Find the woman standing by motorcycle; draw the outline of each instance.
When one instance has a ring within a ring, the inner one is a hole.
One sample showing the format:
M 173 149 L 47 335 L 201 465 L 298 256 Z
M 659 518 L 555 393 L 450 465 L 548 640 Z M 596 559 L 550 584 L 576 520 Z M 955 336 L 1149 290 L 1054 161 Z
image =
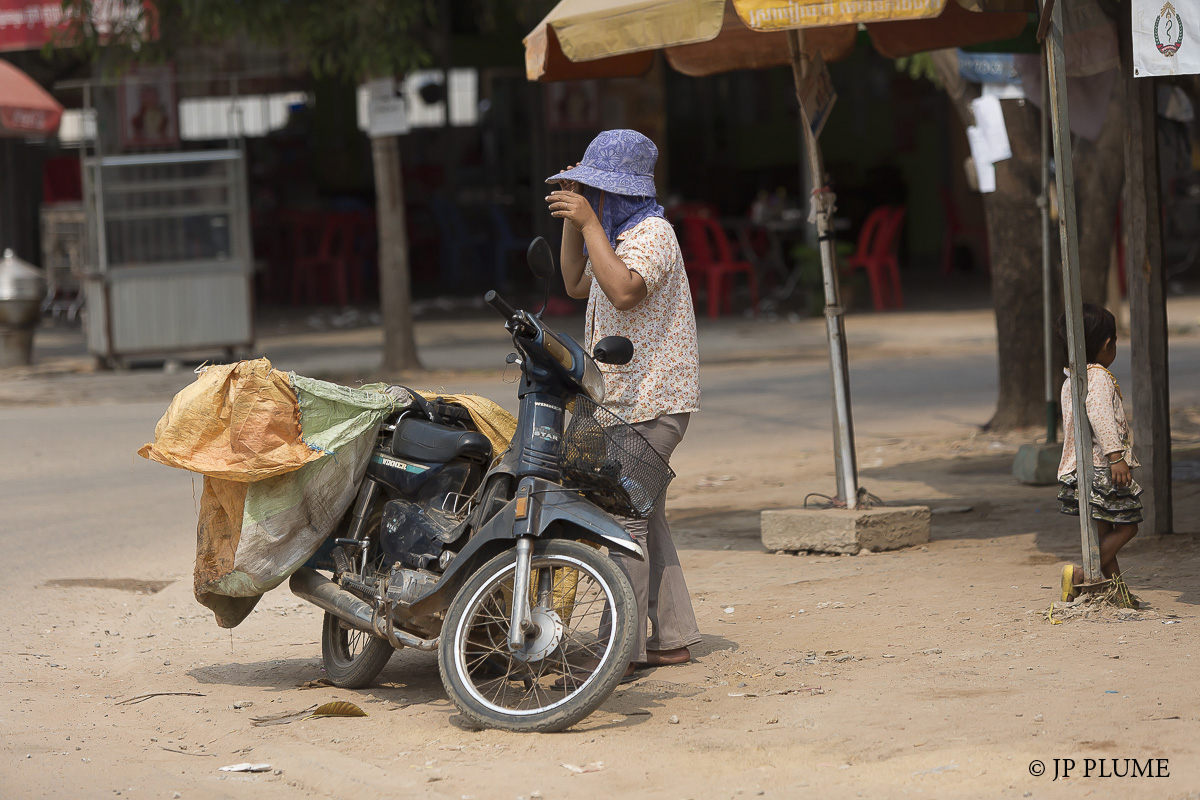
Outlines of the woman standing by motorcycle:
M 679 243 L 656 198 L 653 174 L 658 152 L 651 140 L 633 130 L 604 131 L 589 145 L 580 163 L 546 180 L 561 187 L 546 197 L 552 216 L 564 219 L 560 267 L 570 297 L 588 299 L 584 346 L 589 350 L 603 337 L 616 335 L 628 337 L 634 345 L 634 360 L 623 366 L 602 365 L 607 391 L 606 407 L 633 425 L 666 462 L 686 432 L 691 412 L 699 410 L 699 367 L 693 306 Z M 648 553 L 644 562 L 613 552 L 612 557 L 633 585 L 641 621 L 630 668 L 686 663 L 691 657 L 689 647 L 701 639 L 665 511 L 665 500 L 647 520 L 626 520 L 626 529 Z M 645 619 L 650 618 L 654 633 L 647 639 Z

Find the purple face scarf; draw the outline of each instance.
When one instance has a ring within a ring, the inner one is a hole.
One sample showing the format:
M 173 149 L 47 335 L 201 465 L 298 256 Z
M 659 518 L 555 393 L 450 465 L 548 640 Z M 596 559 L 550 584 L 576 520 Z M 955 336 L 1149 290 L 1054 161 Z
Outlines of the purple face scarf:
M 657 203 L 655 197 L 639 197 L 615 194 L 611 192 L 606 193 L 602 215 L 599 210 L 601 190 L 581 184 L 581 192 L 597 214 L 607 239 L 615 251 L 617 244 L 617 237 L 649 218 L 654 217 L 665 217 L 665 212 L 662 206 Z M 588 254 L 587 247 L 585 242 L 583 253 Z

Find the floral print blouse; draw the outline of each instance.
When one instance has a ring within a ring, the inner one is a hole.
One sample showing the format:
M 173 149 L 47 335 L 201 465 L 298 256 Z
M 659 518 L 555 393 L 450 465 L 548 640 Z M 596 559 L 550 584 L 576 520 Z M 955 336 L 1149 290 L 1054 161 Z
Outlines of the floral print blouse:
M 635 307 L 624 312 L 615 308 L 594 279 L 590 259 L 584 273 L 592 279 L 585 323 L 586 350 L 591 353 L 599 339 L 616 334 L 630 338 L 634 347 L 634 357 L 628 365 L 598 364 L 606 383 L 606 408 L 630 422 L 640 422 L 675 413 L 699 411 L 699 369 L 695 315 L 681 251 L 673 227 L 662 217 L 650 217 L 619 236 L 616 255 L 645 281 L 648 295 Z
M 1120 389 L 1112 374 L 1100 364 L 1088 364 L 1088 390 L 1086 402 L 1087 417 L 1091 427 L 1093 442 L 1093 464 L 1097 467 L 1108 467 L 1109 454 L 1120 452 L 1131 469 L 1140 465 L 1133 453 L 1130 431 L 1124 411 Z M 1061 390 L 1061 407 L 1063 412 L 1064 446 L 1058 472 L 1060 479 L 1074 473 L 1077 469 L 1073 411 L 1069 372 L 1064 370 L 1068 377 Z

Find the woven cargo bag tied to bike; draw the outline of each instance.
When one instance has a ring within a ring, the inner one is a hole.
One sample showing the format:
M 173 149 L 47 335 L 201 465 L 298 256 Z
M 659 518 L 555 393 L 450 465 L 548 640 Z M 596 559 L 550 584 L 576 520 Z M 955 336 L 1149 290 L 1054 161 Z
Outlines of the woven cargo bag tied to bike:
M 412 404 L 411 394 L 403 388 L 374 384 L 355 389 L 276 370 L 266 358 L 205 368 L 195 382 L 178 393 L 155 428 L 155 440 L 138 450 L 140 456 L 205 476 L 199 511 L 194 587 L 197 600 L 212 610 L 220 627 L 235 627 L 250 613 L 263 593 L 281 584 L 314 554 L 349 509 L 367 466 L 382 421 L 389 413 Z M 516 424 L 510 415 L 490 401 L 470 394 L 445 398 L 468 408 L 477 427 L 490 438 L 498 452 L 506 448 Z
M 383 384 L 353 389 L 273 369 L 267 358 L 204 368 L 196 381 L 178 393 L 155 428 L 155 440 L 137 451 L 143 457 L 205 476 L 198 518 L 194 590 L 198 601 L 212 610 L 221 627 L 235 627 L 250 613 L 263 593 L 279 585 L 315 552 L 351 504 L 381 421 L 401 400 L 384 392 Z

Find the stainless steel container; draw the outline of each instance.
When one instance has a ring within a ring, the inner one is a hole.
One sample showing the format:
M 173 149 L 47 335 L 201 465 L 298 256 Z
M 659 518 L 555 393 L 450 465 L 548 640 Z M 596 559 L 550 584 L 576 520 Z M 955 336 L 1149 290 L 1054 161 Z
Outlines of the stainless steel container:
M 47 283 L 43 273 L 32 265 L 16 257 L 11 249 L 6 249 L 0 262 L 0 368 L 15 366 L 29 365 L 32 361 L 33 332 L 40 318 L 41 304 L 47 292 Z

